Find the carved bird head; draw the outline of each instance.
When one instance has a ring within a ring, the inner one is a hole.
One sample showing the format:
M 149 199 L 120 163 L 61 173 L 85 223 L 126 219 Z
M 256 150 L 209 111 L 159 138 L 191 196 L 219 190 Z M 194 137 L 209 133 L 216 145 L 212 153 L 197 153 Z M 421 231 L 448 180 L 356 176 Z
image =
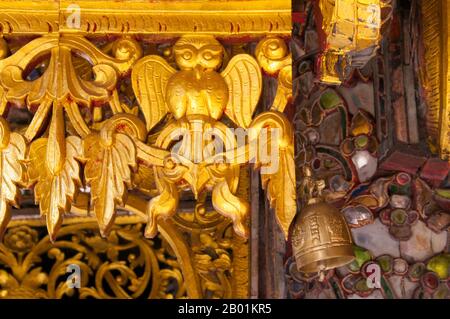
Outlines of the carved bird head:
M 175 58 L 177 63 L 181 70 L 215 70 L 221 66 L 223 55 L 223 47 L 213 36 L 201 35 L 197 35 L 193 36 L 191 35 L 187 37 L 181 37 L 176 43 L 174 47 Z

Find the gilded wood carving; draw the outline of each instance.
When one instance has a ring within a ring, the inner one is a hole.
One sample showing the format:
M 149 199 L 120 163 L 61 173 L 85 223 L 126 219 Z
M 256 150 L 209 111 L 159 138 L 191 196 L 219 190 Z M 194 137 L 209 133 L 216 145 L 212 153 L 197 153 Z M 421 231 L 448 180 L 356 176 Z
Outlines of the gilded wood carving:
M 146 236 L 152 237 L 156 235 L 158 219 L 173 216 L 177 210 L 180 191 L 191 190 L 196 199 L 204 192 L 211 192 L 213 206 L 220 213 L 233 221 L 235 232 L 244 237 L 248 237 L 247 222 L 249 206 L 246 200 L 235 195 L 240 167 L 250 162 L 262 170 L 263 184 L 285 236 L 296 211 L 294 186 L 293 135 L 291 125 L 282 112 L 290 99 L 290 56 L 283 40 L 272 36 L 261 41 L 256 49 L 256 59 L 247 54 L 236 54 L 223 66 L 224 48 L 214 37 L 209 35 L 187 35 L 180 38 L 173 47 L 176 69 L 160 56 L 149 55 L 141 59 L 142 50 L 137 42 L 127 37 L 120 38 L 113 44 L 112 57 L 104 53 L 84 38 L 67 35 L 56 36 L 48 35 L 31 41 L 0 62 L 2 96 L 2 110 L 6 111 L 6 105 L 28 108 L 34 115 L 23 136 L 12 133 L 17 150 L 13 155 L 22 160 L 9 178 L 11 186 L 20 183 L 34 187 L 35 199 L 47 221 L 49 235 L 54 238 L 80 187 L 84 185 L 90 188 L 92 206 L 103 235 L 107 236 L 114 220 L 116 206 L 123 207 L 128 191 L 132 189 L 134 176 L 138 169 L 138 162 L 152 168 L 159 195 L 150 200 L 147 208 L 148 220 Z M 262 89 L 261 66 L 267 74 L 280 75 L 280 83 L 272 109 L 253 117 Z M 132 86 L 145 122 L 119 101 L 117 91 L 118 79 L 130 73 Z M 89 123 L 82 114 L 85 109 L 95 110 L 106 104 L 114 115 L 103 122 L 99 116 Z M 42 75 L 32 80 L 26 79 L 26 73 L 40 56 L 48 56 L 48 62 Z M 74 68 L 73 57 L 85 59 L 92 64 L 92 80 L 81 77 Z M 147 143 L 146 135 L 168 116 L 172 117 L 159 132 L 155 144 Z M 15 203 L 12 189 L 5 199 L 5 206 Z M 220 120 L 227 116 L 235 125 L 234 131 Z M 67 136 L 66 125 L 71 125 L 77 136 Z M 27 167 L 26 178 L 19 178 L 22 163 Z M 24 158 L 24 144 L 21 139 L 28 141 L 29 147 Z M 8 221 L 8 212 L 1 215 L 3 225 Z M 238 136 L 236 129 L 244 131 L 243 139 Z M 4 123 L 4 132 L 8 132 L 8 125 Z M 276 167 L 272 170 L 266 169 L 275 163 Z M 262 149 L 273 154 L 262 154 Z
M 143 255 L 136 258 L 152 260 L 144 265 L 158 275 L 149 297 L 248 297 L 248 247 L 246 238 L 249 234 L 248 171 L 249 164 L 261 170 L 263 186 L 286 238 L 296 209 L 292 127 L 283 112 L 292 98 L 291 56 L 284 37 L 291 33 L 291 13 L 289 0 L 227 1 L 183 1 L 184 13 L 176 2 L 131 2 L 126 6 L 118 2 L 77 1 L 81 13 L 79 21 L 71 20 L 74 9 L 69 1 L 1 1 L 0 10 L 0 236 L 31 238 L 33 248 L 14 256 L 9 253 L 10 247 L 0 247 L 0 264 L 11 268 L 13 272 L 0 272 L 0 297 L 27 296 L 34 292 L 40 297 L 59 298 L 69 293 L 64 285 L 59 285 L 57 272 L 69 262 L 79 263 L 90 277 L 95 272 L 95 284 L 83 290 L 81 297 L 124 298 L 141 296 L 150 279 L 135 272 L 136 260 L 124 266 L 111 251 L 120 248 L 117 238 L 136 242 Z M 33 229 L 13 226 L 36 224 L 12 218 L 11 207 L 19 207 L 21 194 L 27 196 L 31 190 L 49 237 L 38 241 Z M 278 80 L 278 89 L 269 111 L 257 114 L 263 85 L 263 73 Z M 21 261 L 23 255 L 37 256 L 46 252 L 56 259 L 55 269 L 45 272 Z M 168 259 L 145 246 L 163 236 L 176 254 Z M 117 224 L 124 209 L 136 217 L 131 224 L 146 224 L 144 235 L 152 240 L 141 238 L 139 225 L 119 229 Z M 18 127 L 7 119 L 12 110 L 19 110 L 30 117 L 29 123 Z M 259 43 L 256 48 L 232 52 L 228 50 L 230 41 Z M 180 203 L 187 193 L 197 202 L 194 212 L 184 213 Z M 158 42 L 164 43 L 170 55 L 147 48 Z M 95 227 L 86 220 L 97 222 L 101 237 L 86 235 Z M 179 291 L 164 291 L 169 281 L 178 281 Z M 105 253 L 109 261 L 102 265 L 93 255 Z M 78 253 L 69 257 L 63 247 L 74 247 Z M 181 237 L 181 233 L 193 243 L 189 251 Z M 112 277 L 113 271 L 122 272 L 122 283 Z M 106 282 L 113 293 L 107 293 L 102 285 Z M 157 267 L 158 262 L 171 267 L 163 270 Z M 273 158 L 269 156 L 275 145 L 277 150 Z M 77 242 L 74 238 L 85 238 L 86 243 Z M 211 200 L 213 208 L 207 207 L 206 200 Z M 269 170 L 274 161 L 278 169 Z M 174 257 L 183 265 L 176 265 Z
M 424 68 L 420 70 L 426 91 L 426 98 L 428 106 L 427 115 L 427 128 L 430 133 L 429 140 L 430 145 L 439 152 L 441 158 L 448 159 L 450 151 L 449 142 L 449 92 L 448 88 L 449 58 L 448 52 L 449 42 L 448 38 L 449 32 L 448 14 L 450 2 L 446 0 L 441 1 L 424 1 L 421 6 L 421 12 L 423 32 L 424 50 Z

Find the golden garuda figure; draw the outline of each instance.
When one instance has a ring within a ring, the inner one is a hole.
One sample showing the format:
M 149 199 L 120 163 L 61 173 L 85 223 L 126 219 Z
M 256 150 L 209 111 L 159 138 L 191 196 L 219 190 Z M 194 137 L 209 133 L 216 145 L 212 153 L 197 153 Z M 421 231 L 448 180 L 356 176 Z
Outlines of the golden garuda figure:
M 154 130 L 167 114 L 171 115 L 152 146 L 144 150 L 153 158 L 159 158 L 152 164 L 159 194 L 150 201 L 147 208 L 148 216 L 146 236 L 153 237 L 157 231 L 157 219 L 170 217 L 177 211 L 180 191 L 191 190 L 196 198 L 202 192 L 211 192 L 212 205 L 219 213 L 232 219 L 235 232 L 244 237 L 248 235 L 246 219 L 250 211 L 247 201 L 235 195 L 238 186 L 240 166 L 251 162 L 261 169 L 263 186 L 266 190 L 271 204 L 275 206 L 278 221 L 287 236 L 288 228 L 296 212 L 294 159 L 293 154 L 293 131 L 281 108 L 273 108 L 254 117 L 262 89 L 261 65 L 269 70 L 276 65 L 278 70 L 282 67 L 290 68 L 287 58 L 278 52 L 287 50 L 281 39 L 269 38 L 262 41 L 257 49 L 261 67 L 255 58 L 247 54 L 234 55 L 220 73 L 224 59 L 224 48 L 213 36 L 201 35 L 182 36 L 173 47 L 174 60 L 178 70 L 174 68 L 160 56 L 150 55 L 143 58 L 134 65 L 131 76 L 133 89 L 145 118 L 147 131 Z M 234 130 L 225 124 L 224 115 L 236 126 Z

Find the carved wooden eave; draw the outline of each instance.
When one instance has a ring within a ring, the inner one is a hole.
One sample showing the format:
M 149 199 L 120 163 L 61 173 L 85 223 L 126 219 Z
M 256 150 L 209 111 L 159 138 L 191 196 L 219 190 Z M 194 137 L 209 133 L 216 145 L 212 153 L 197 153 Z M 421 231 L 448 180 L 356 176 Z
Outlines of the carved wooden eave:
M 217 36 L 251 36 L 271 34 L 284 35 L 290 35 L 291 29 L 291 14 L 290 1 L 280 0 L 207 1 L 203 0 L 173 1 L 90 1 L 82 0 L 76 2 L 80 12 L 80 28 L 69 27 L 66 22 L 77 9 L 72 1 L 47 1 L 0 1 L 0 29 L 4 35 L 11 35 L 47 34 L 52 32 L 75 33 L 80 35 L 127 34 L 152 35 L 159 37 L 170 37 L 179 36 L 187 33 L 210 34 Z

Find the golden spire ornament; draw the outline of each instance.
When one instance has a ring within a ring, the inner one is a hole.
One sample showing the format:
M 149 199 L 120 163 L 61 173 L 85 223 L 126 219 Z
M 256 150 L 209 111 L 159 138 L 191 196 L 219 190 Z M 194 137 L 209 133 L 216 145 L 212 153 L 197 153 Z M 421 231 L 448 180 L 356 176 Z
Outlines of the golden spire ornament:
M 296 262 L 298 270 L 305 273 L 313 273 L 318 272 L 322 274 L 327 270 L 345 265 L 354 259 L 351 234 L 344 218 L 340 213 L 338 209 L 324 200 L 322 196 L 322 191 L 325 186 L 324 180 L 314 180 L 312 176 L 311 168 L 303 167 L 303 181 L 302 190 L 306 196 L 307 204 L 302 210 L 296 219 L 293 227 L 292 240 L 293 252 Z

